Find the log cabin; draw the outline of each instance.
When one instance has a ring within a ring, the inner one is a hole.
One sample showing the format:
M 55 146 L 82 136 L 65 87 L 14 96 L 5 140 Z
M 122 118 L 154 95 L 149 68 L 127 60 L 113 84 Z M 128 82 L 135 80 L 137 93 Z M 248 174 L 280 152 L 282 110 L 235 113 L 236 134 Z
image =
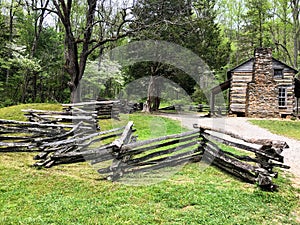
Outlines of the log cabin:
M 254 57 L 227 72 L 227 81 L 211 89 L 211 113 L 215 113 L 215 95 L 229 88 L 228 97 L 229 95 L 228 102 L 229 115 L 264 118 L 284 118 L 290 115 L 299 114 L 300 82 L 296 77 L 297 70 L 278 60 L 272 57 L 272 48 L 257 48 L 254 53 Z

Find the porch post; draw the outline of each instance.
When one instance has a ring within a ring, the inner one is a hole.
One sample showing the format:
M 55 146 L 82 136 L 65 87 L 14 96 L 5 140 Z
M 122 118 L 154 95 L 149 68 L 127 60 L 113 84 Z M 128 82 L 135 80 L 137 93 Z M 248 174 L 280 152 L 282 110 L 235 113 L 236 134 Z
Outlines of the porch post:
M 298 117 L 299 113 L 299 99 L 297 96 L 296 100 L 297 98 L 296 105 L 296 114 Z
M 214 115 L 215 109 L 214 110 L 215 106 L 215 95 L 212 91 L 211 93 L 210 100 L 210 114 L 213 115 Z

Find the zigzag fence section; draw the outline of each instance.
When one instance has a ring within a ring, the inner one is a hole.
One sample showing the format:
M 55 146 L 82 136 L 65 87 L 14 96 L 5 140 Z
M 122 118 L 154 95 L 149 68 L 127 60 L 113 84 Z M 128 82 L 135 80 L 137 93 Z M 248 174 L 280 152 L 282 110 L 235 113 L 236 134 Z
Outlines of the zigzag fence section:
M 129 143 L 114 148 L 114 153 L 116 156 L 115 160 L 112 165 L 102 168 L 97 171 L 101 174 L 105 174 L 110 180 L 116 180 L 127 174 L 132 174 L 141 173 L 157 170 L 162 168 L 178 166 L 192 161 L 195 162 L 200 160 L 200 148 L 198 142 L 200 141 L 199 136 L 199 131 L 195 130 L 179 134 L 170 135 L 157 138 Z
M 281 153 L 283 149 L 288 148 L 287 144 L 284 142 L 265 139 L 246 139 L 232 133 L 220 130 L 216 130 L 206 127 L 199 127 L 197 130 L 153 139 L 135 142 L 113 147 L 115 157 L 113 163 L 109 166 L 98 169 L 98 173 L 106 175 L 108 179 L 117 180 L 127 174 L 132 174 L 139 173 L 141 178 L 144 172 L 157 170 L 163 168 L 176 166 L 192 162 L 197 162 L 202 161 L 216 166 L 222 170 L 227 172 L 247 182 L 256 183 L 264 189 L 273 191 L 277 189 L 277 185 L 273 183 L 273 178 L 277 178 L 278 172 L 274 171 L 274 167 L 279 167 L 287 169 L 290 168 L 283 164 L 283 157 Z
M 208 127 L 195 127 L 195 130 L 177 134 L 169 135 L 147 140 L 138 141 L 133 126 L 133 122 L 129 122 L 126 126 L 104 131 L 97 130 L 84 120 L 75 124 L 65 123 L 59 121 L 51 122 L 40 116 L 48 113 L 36 111 L 34 113 L 40 112 L 39 116 L 34 116 L 29 118 L 43 118 L 38 122 L 29 122 L 5 120 L 0 120 L 0 152 L 37 152 L 35 166 L 46 168 L 61 164 L 88 161 L 97 168 L 99 173 L 110 180 L 117 180 L 127 175 L 138 174 L 142 177 L 144 173 L 186 164 L 202 161 L 213 165 L 247 182 L 256 183 L 264 189 L 274 191 L 278 186 L 272 182 L 279 175 L 273 167 L 290 168 L 283 164 L 284 159 L 281 154 L 284 149 L 289 147 L 285 142 L 262 139 L 247 139 L 227 131 L 212 129 Z M 27 115 L 33 115 L 32 110 L 26 110 Z M 52 115 L 57 115 L 51 111 Z
M 122 130 L 124 130 L 124 127 L 117 128 L 109 130 L 99 132 L 95 132 L 88 134 L 85 130 L 81 130 L 79 126 L 76 132 L 68 132 L 69 135 L 64 137 L 62 140 L 53 139 L 49 140 L 43 140 L 38 143 L 40 144 L 36 146 L 40 152 L 40 153 L 33 158 L 40 161 L 34 164 L 35 166 L 48 168 L 56 165 L 63 164 L 67 164 L 79 162 L 83 162 L 94 158 L 103 153 L 102 149 L 106 151 L 111 144 L 105 144 L 110 143 L 116 138 L 122 135 Z
M 120 101 L 93 101 L 91 102 L 84 102 L 69 104 L 62 104 L 63 110 L 61 111 L 56 111 L 38 110 L 30 109 L 22 110 L 26 118 L 31 122 L 36 122 L 46 124 L 46 123 L 63 124 L 75 124 L 81 122 L 88 126 L 91 126 L 91 128 L 100 130 L 99 121 L 105 119 L 119 119 L 120 107 Z
M 41 151 L 37 148 L 34 148 L 41 142 L 49 140 L 59 140 L 65 138 L 70 135 L 74 133 L 76 130 L 83 129 L 87 131 L 92 131 L 90 127 L 84 126 L 80 126 L 83 124 L 81 123 L 77 125 L 65 124 L 46 123 L 32 122 L 21 121 L 7 120 L 0 120 L 0 152 L 22 152 Z
M 49 156 L 56 155 L 73 151 L 79 151 L 92 143 L 103 141 L 117 137 L 120 133 L 122 128 L 113 129 L 108 131 L 100 131 L 99 121 L 103 119 L 110 118 L 118 119 L 119 115 L 119 101 L 99 101 L 95 102 L 87 102 L 72 104 L 63 104 L 63 111 L 56 111 L 38 110 L 30 109 L 22 110 L 28 121 L 0 120 L 0 152 L 42 152 L 34 158 L 41 160 L 48 159 L 44 162 L 37 165 L 45 165 L 49 166 L 53 165 L 53 160 L 49 160 Z
M 75 112 L 80 115 L 81 112 L 92 112 L 94 116 L 96 116 L 97 121 L 98 120 L 105 119 L 119 119 L 120 109 L 121 111 L 121 105 L 120 101 L 93 101 L 89 102 L 84 102 L 69 104 L 63 104 L 63 110 L 67 112 L 72 112 L 74 115 L 74 111 Z

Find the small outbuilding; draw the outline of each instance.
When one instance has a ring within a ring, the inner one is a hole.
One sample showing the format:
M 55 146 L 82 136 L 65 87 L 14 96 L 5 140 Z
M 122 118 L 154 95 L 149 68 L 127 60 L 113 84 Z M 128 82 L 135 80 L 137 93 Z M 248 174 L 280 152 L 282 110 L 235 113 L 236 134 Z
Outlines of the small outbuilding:
M 254 57 L 232 69 L 227 74 L 228 80 L 218 86 L 211 89 L 211 112 L 215 112 L 214 100 L 214 96 L 222 91 L 229 89 L 229 114 L 240 116 L 266 118 L 275 117 L 285 117 L 293 114 L 298 113 L 300 93 L 300 81 L 295 76 L 298 72 L 297 70 L 278 60 L 272 57 L 272 48 L 259 48 L 255 50 Z

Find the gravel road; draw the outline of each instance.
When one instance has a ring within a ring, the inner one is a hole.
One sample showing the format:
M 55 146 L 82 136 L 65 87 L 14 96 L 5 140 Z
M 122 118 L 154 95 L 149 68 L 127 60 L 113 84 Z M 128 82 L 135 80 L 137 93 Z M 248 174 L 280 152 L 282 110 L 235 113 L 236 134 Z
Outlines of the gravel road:
M 167 117 L 181 121 L 182 125 L 190 129 L 193 129 L 193 124 L 203 125 L 226 130 L 244 137 L 247 138 L 268 139 L 284 141 L 290 146 L 281 153 L 284 157 L 284 163 L 292 168 L 290 170 L 296 177 L 298 181 L 300 178 L 300 141 L 299 141 L 282 136 L 274 134 L 265 129 L 259 127 L 248 122 L 247 118 L 239 117 L 233 117 L 211 118 L 203 118 L 196 115 L 172 114 L 166 114 Z

